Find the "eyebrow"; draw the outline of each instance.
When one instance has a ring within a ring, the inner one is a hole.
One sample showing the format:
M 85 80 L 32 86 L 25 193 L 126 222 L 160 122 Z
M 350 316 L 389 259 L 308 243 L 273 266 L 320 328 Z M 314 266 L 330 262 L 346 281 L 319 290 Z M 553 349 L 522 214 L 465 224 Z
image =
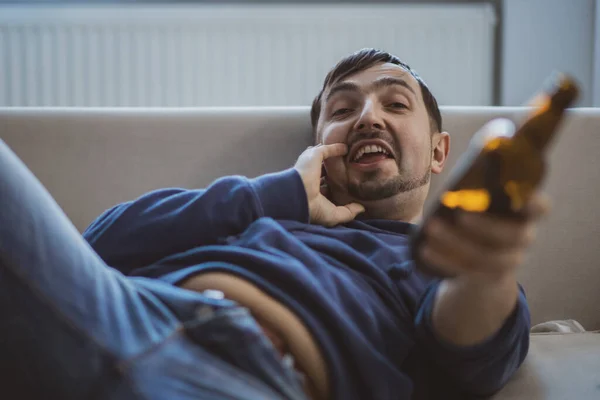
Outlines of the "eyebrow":
M 403 79 L 395 77 L 385 77 L 378 79 L 371 84 L 368 90 L 375 90 L 387 87 L 394 86 L 401 86 L 407 89 L 411 92 L 416 96 L 414 89 Z M 343 91 L 360 92 L 362 91 L 360 87 L 356 84 L 351 82 L 342 82 L 333 86 L 329 91 L 326 98 L 327 103 L 335 94 Z

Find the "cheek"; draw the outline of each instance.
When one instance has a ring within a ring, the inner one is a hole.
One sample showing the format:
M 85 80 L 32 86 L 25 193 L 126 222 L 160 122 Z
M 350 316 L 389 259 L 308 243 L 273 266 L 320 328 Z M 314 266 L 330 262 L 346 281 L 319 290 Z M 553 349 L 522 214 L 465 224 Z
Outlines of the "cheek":
M 431 156 L 430 153 L 430 142 L 427 140 L 414 140 L 404 146 L 404 157 L 402 157 L 402 162 L 404 166 L 412 169 L 416 169 L 420 170 L 424 166 L 429 165 Z
M 332 124 L 323 131 L 322 142 L 327 145 L 338 143 L 346 143 L 348 130 L 345 124 Z M 346 175 L 346 167 L 343 157 L 334 157 L 324 161 L 329 179 L 336 182 L 341 182 L 343 177 Z
M 345 143 L 347 136 L 347 131 L 346 124 L 331 124 L 324 129 L 322 135 L 322 140 L 323 144 Z
M 342 157 L 336 157 L 325 160 L 324 162 L 327 173 L 328 178 L 338 183 L 346 173 L 346 169 L 344 161 Z

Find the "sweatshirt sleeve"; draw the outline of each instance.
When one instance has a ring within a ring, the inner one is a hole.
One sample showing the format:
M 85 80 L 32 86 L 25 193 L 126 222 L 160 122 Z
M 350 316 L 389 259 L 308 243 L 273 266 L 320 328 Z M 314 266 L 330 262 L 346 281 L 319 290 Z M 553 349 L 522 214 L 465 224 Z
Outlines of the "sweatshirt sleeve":
M 221 178 L 205 189 L 198 190 L 176 189 L 163 189 L 150 192 L 134 200 L 120 204 L 104 212 L 84 231 L 83 236 L 106 263 L 126 274 L 134 269 L 149 265 L 167 256 L 203 245 L 215 244 L 226 237 L 242 233 L 252 222 L 262 217 L 308 222 L 309 218 L 306 194 L 301 178 L 295 169 L 289 169 L 278 173 L 269 174 L 253 179 L 236 176 Z
M 524 292 L 521 286 L 517 304 L 514 310 L 499 331 L 482 343 L 474 346 L 466 347 L 455 346 L 438 338 L 432 327 L 432 313 L 435 296 L 439 286 L 439 281 L 430 286 L 424 295 L 415 320 L 417 340 L 419 344 L 429 357 L 451 380 L 462 392 L 471 396 L 490 396 L 502 388 L 523 362 L 527 354 L 529 346 L 530 315 Z

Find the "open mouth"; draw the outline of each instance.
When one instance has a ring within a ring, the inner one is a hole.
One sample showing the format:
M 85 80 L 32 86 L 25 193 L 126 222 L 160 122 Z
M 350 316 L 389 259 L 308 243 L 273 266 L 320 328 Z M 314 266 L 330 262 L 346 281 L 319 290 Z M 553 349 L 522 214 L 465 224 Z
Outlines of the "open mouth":
M 363 143 L 358 146 L 352 153 L 350 160 L 351 163 L 362 164 L 362 165 L 373 164 L 382 161 L 386 159 L 393 159 L 392 153 L 387 147 L 381 144 L 371 143 Z

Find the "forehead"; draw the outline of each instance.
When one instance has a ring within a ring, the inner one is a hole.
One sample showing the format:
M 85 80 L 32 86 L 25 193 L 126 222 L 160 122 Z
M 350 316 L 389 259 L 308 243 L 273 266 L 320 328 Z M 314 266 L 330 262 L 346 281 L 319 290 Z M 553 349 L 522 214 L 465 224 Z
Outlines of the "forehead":
M 404 68 L 402 66 L 390 63 L 379 63 L 369 68 L 351 75 L 336 83 L 347 82 L 351 82 L 361 87 L 367 87 L 377 80 L 385 77 L 400 78 L 407 82 L 410 87 L 412 87 L 416 94 L 420 94 L 420 89 L 419 84 L 412 74 Z

